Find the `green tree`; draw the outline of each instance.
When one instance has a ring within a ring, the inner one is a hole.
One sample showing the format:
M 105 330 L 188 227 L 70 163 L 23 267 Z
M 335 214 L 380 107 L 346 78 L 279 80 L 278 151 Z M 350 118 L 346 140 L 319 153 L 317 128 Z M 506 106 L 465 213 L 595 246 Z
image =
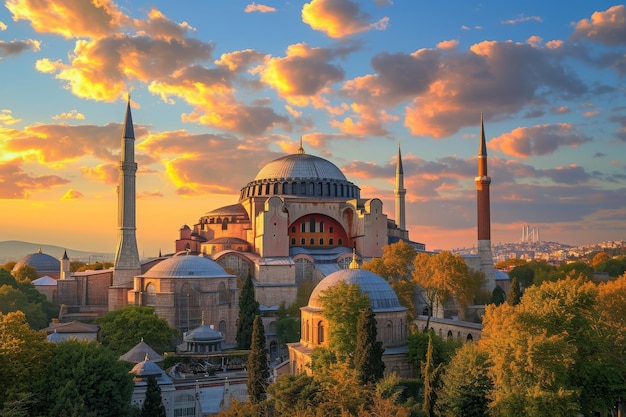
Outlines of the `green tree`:
M 166 410 L 161 397 L 161 390 L 156 379 L 153 375 L 150 375 L 147 381 L 146 394 L 144 402 L 141 409 L 140 417 L 166 417 Z
M 16 271 L 12 273 L 18 282 L 25 282 L 29 283 L 39 278 L 39 276 L 36 270 L 33 266 L 29 265 L 23 265 Z
M 4 284 L 0 289 L 0 312 L 5 313 L 20 311 L 24 313 L 30 326 L 35 329 L 42 329 L 48 325 L 48 319 L 40 303 L 32 302 L 29 300 L 27 295 L 19 289 Z
M 519 283 L 516 278 L 512 278 L 510 287 L 509 292 L 507 295 L 507 299 L 506 300 L 509 304 L 514 306 L 515 305 L 519 304 L 519 303 L 521 299 L 521 289 Z
M 441 370 L 442 364 L 435 365 L 433 355 L 433 337 L 431 332 L 428 332 L 428 346 L 426 354 L 426 360 L 422 362 L 420 368 L 423 381 L 423 394 L 422 411 L 430 417 L 434 416 L 434 405 L 437 399 L 437 394 L 439 379 L 439 374 Z
M 382 342 L 377 341 L 377 323 L 373 311 L 369 308 L 361 311 L 358 318 L 356 348 L 354 354 L 354 366 L 357 372 L 357 377 L 362 384 L 374 384 L 383 378 L 385 366 L 382 357 L 384 350 L 382 347 Z
M 278 318 L 276 322 L 276 336 L 282 347 L 287 343 L 300 341 L 300 320 L 288 314 L 291 309 L 286 309 L 283 303 L 279 308 L 277 312 Z
M 342 281 L 336 285 L 328 288 L 320 293 L 319 298 L 323 305 L 323 310 L 322 314 L 328 324 L 328 345 L 330 350 L 334 352 L 339 360 L 348 360 L 351 364 L 353 354 L 356 348 L 357 323 L 360 311 L 370 307 L 370 302 L 367 294 L 362 293 L 360 287 L 356 284 L 348 284 Z
M 489 396 L 492 386 L 488 373 L 489 365 L 489 358 L 486 352 L 480 350 L 475 343 L 465 343 L 455 354 L 451 361 L 445 368 L 441 377 L 441 387 L 438 394 L 438 400 L 435 408 L 437 416 L 444 417 L 484 417 L 488 415 Z
M 268 364 L 268 353 L 266 347 L 264 328 L 260 316 L 256 315 L 253 323 L 252 340 L 247 364 L 248 374 L 248 380 L 247 384 L 249 401 L 255 404 L 259 403 L 265 399 L 269 376 L 270 376 Z
M 526 263 L 515 267 L 509 272 L 509 276 L 511 280 L 515 278 L 522 288 L 527 288 L 533 284 L 535 273 L 534 269 Z
M 492 292 L 491 299 L 489 304 L 492 304 L 499 305 L 505 302 L 507 296 L 503 289 L 499 286 L 497 284 Z
M 610 277 L 618 277 L 624 274 L 626 270 L 626 260 L 625 256 L 620 258 L 613 258 L 600 263 L 596 266 L 595 270 L 599 272 L 604 272 L 608 273 Z
M 590 281 L 593 277 L 593 269 L 590 265 L 585 262 L 578 261 L 578 262 L 565 263 L 561 264 L 557 270 L 557 275 L 558 279 L 563 279 L 568 277 L 573 278 L 577 278 L 581 276 Z
M 44 368 L 51 358 L 53 345 L 47 342 L 45 333 L 32 330 L 28 324 L 24 312 L 18 311 L 5 314 L 0 313 L 0 408 L 4 402 L 19 402 L 24 399 L 23 395 L 32 391 L 33 384 L 45 375 Z
M 177 330 L 169 326 L 166 320 L 157 316 L 152 307 L 130 305 L 116 310 L 110 311 L 95 321 L 100 327 L 99 337 L 102 344 L 120 356 L 125 353 L 142 340 L 160 354 L 171 350 L 175 339 L 179 334 Z
M 42 376 L 38 381 L 34 391 L 38 403 L 34 411 L 51 417 L 72 416 L 130 416 L 134 413 L 130 403 L 134 385 L 132 376 L 116 354 L 96 342 L 81 342 L 70 340 L 55 345 L 55 350 L 48 364 L 38 369 Z
M 15 261 L 9 261 L 4 264 L 0 265 L 0 269 L 1 269 L 10 273 L 13 269 L 16 263 Z
M 425 361 L 428 349 L 428 345 L 432 344 L 432 359 L 435 366 L 442 364 L 447 364 L 451 359 L 457 349 L 461 346 L 462 342 L 455 340 L 445 340 L 436 334 L 432 330 L 425 332 L 417 332 L 408 335 L 407 340 L 409 361 L 419 368 L 419 364 Z
M 308 410 L 316 409 L 318 405 L 323 399 L 321 392 L 321 388 L 312 376 L 303 373 L 298 375 L 292 375 L 288 374 L 282 375 L 273 383 L 267 388 L 274 407 L 278 414 L 284 416 L 297 415 L 299 416 Z
M 242 288 L 239 300 L 239 313 L 237 321 L 237 331 L 236 335 L 237 347 L 239 349 L 247 350 L 251 348 L 253 325 L 256 316 L 260 314 L 260 304 L 255 300 L 254 285 L 251 276 L 248 276 L 245 281 Z

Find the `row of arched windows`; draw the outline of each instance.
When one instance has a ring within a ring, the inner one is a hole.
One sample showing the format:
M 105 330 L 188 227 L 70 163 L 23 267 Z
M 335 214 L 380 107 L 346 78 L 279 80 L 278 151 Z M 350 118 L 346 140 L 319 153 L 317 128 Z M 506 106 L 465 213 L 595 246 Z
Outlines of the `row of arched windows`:
M 348 182 L 344 183 L 330 182 L 309 182 L 285 181 L 283 182 L 271 182 L 249 183 L 241 192 L 240 199 L 257 196 L 286 195 L 326 197 L 360 198 L 359 188 L 353 184 Z

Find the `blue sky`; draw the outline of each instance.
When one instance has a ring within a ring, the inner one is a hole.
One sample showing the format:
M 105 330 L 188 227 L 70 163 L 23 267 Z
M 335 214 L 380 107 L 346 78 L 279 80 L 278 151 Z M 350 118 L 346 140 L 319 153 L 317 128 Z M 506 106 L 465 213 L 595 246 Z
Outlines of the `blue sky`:
M 492 242 L 519 241 L 523 224 L 541 229 L 542 239 L 577 244 L 626 238 L 626 175 L 624 149 L 626 142 L 626 6 L 609 1 L 573 2 L 566 6 L 552 2 L 452 1 L 448 2 L 317 0 L 303 2 L 96 1 L 6 0 L 0 11 L 0 211 L 0 240 L 16 239 L 96 251 L 111 251 L 115 248 L 117 163 L 126 96 L 131 91 L 139 168 L 137 219 L 139 250 L 145 257 L 171 251 L 181 225 L 194 223 L 208 210 L 236 202 L 240 190 L 268 162 L 296 149 L 301 136 L 307 152 L 332 160 L 361 190 L 361 196 L 382 198 L 386 213 L 393 219 L 393 195 L 396 149 L 401 143 L 407 192 L 407 225 L 412 239 L 425 243 L 428 249 L 468 247 L 476 244 L 475 184 L 480 113 L 484 114 L 491 182 Z

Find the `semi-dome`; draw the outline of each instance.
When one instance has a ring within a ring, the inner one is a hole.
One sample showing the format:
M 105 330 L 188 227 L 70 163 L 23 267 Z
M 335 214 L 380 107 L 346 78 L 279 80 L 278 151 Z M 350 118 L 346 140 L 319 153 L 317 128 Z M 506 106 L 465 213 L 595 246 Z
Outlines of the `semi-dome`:
M 367 294 L 369 298 L 371 307 L 374 312 L 389 311 L 397 311 L 406 310 L 401 305 L 395 292 L 391 286 L 381 277 L 369 271 L 355 268 L 338 270 L 325 278 L 316 286 L 311 295 L 309 300 L 308 307 L 320 309 L 323 309 L 323 304 L 319 297 L 322 292 L 343 282 L 349 285 L 358 284 L 362 293 Z
M 50 255 L 42 253 L 41 249 L 36 253 L 30 254 L 24 257 L 18 261 L 15 265 L 13 269 L 14 272 L 18 270 L 23 266 L 27 265 L 35 268 L 38 273 L 60 273 L 60 261 Z
M 155 265 L 143 275 L 144 277 L 155 278 L 217 278 L 232 277 L 222 267 L 210 259 L 202 256 L 180 254 L 164 260 Z

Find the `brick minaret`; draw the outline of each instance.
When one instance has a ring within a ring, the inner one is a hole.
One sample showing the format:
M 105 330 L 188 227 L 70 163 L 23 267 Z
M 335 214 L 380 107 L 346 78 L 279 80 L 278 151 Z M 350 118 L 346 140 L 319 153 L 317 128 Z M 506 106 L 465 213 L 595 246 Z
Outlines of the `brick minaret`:
M 490 290 L 495 289 L 495 276 L 493 266 L 493 256 L 491 248 L 490 231 L 490 187 L 491 179 L 488 175 L 487 166 L 487 150 L 484 129 L 483 117 L 481 113 L 481 118 L 480 139 L 478 155 L 478 175 L 475 180 L 477 191 L 477 221 L 478 243 L 478 251 L 481 271 L 485 274 L 485 287 Z

